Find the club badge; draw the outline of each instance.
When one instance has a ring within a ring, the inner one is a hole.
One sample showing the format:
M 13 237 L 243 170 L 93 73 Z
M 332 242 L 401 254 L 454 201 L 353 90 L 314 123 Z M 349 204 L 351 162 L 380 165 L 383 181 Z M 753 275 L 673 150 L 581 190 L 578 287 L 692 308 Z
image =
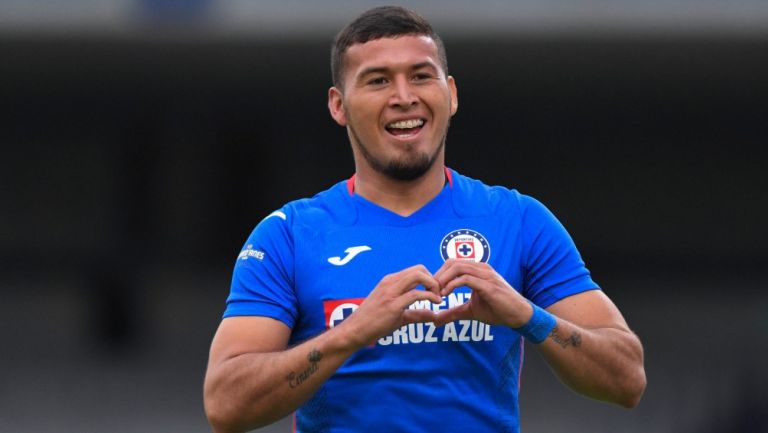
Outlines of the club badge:
M 440 248 L 441 255 L 444 261 L 451 259 L 470 260 L 476 262 L 488 262 L 490 255 L 490 247 L 487 240 L 482 234 L 470 229 L 455 230 L 447 234 L 442 240 Z

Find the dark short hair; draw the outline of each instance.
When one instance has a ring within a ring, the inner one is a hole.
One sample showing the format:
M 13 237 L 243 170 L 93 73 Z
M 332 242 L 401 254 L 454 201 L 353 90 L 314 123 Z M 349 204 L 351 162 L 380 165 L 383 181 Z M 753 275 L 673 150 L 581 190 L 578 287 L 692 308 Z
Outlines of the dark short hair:
M 426 20 L 417 13 L 405 8 L 394 6 L 384 6 L 370 9 L 359 16 L 340 31 L 335 38 L 331 52 L 331 71 L 334 86 L 341 87 L 346 51 L 352 45 L 365 43 L 369 41 L 387 37 L 394 37 L 410 35 L 428 36 L 434 41 L 438 49 L 439 61 L 444 72 L 448 74 L 447 58 L 443 42 Z

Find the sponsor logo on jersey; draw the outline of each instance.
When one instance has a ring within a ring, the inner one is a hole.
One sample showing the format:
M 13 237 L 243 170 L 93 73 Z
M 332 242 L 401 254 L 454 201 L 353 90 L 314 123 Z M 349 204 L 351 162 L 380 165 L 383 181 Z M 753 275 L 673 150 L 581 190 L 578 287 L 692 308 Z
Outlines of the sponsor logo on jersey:
M 491 326 L 476 320 L 459 320 L 454 322 L 450 322 L 441 327 L 437 327 L 432 323 L 414 323 L 402 326 L 390 334 L 378 339 L 371 347 L 407 344 L 417 344 L 447 342 L 485 342 L 494 340 Z M 323 302 L 326 329 L 330 329 L 342 322 L 352 314 L 364 300 L 364 298 L 352 298 L 354 299 L 331 300 Z M 433 304 L 429 301 L 417 301 L 410 305 L 408 309 L 427 309 L 436 312 L 455 307 L 469 301 L 471 297 L 471 292 L 455 292 L 443 297 L 441 304 Z
M 346 256 L 342 258 L 337 256 L 328 258 L 328 262 L 336 266 L 341 266 L 345 265 L 349 262 L 360 253 L 371 250 L 371 247 L 364 245 L 356 246 L 350 247 L 345 250 Z
M 264 259 L 265 253 L 261 251 L 253 249 L 253 245 L 249 244 L 246 249 L 240 252 L 238 256 L 238 260 L 246 260 L 250 258 L 254 258 L 260 261 Z
M 441 255 L 444 261 L 451 259 L 467 260 L 477 262 L 488 262 L 491 250 L 487 240 L 483 235 L 476 231 L 469 229 L 461 229 L 452 231 L 445 236 L 441 242 L 440 249 Z
M 327 330 L 339 324 L 352 314 L 364 300 L 366 298 L 351 298 L 353 299 L 331 300 L 322 302 L 325 315 L 325 323 Z

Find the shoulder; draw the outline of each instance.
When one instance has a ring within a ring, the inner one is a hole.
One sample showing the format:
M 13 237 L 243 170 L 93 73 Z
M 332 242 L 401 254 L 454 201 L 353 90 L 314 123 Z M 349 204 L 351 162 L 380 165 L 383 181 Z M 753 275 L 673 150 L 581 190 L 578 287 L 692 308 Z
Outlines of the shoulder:
M 292 232 L 302 227 L 311 227 L 320 228 L 338 225 L 348 225 L 353 223 L 357 217 L 355 209 L 348 196 L 346 181 L 342 181 L 312 197 L 299 199 L 288 202 L 284 206 L 270 214 L 261 221 L 259 225 L 279 225 Z
M 304 240 L 352 220 L 354 213 L 349 208 L 349 200 L 343 196 L 346 192 L 344 182 L 340 182 L 326 190 L 319 193 L 313 197 L 300 199 L 289 202 L 280 208 L 270 213 L 257 223 L 248 237 L 238 257 L 238 267 L 252 257 L 262 261 L 268 256 L 277 256 L 287 260 L 293 255 L 295 246 Z
M 522 217 L 531 209 L 545 208 L 539 201 L 530 196 L 521 193 L 516 189 L 498 185 L 489 185 L 481 181 L 452 171 L 452 177 L 453 185 L 457 192 L 453 197 L 455 211 L 462 216 L 480 216 L 492 214 L 497 215 Z

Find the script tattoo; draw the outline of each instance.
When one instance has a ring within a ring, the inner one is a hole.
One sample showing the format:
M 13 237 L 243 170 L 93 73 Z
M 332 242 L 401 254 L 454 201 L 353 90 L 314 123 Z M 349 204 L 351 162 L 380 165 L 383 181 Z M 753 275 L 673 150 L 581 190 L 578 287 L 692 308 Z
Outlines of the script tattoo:
M 310 364 L 305 370 L 298 374 L 294 372 L 289 373 L 287 377 L 289 386 L 291 388 L 296 388 L 306 381 L 311 375 L 318 371 L 319 367 L 318 364 L 324 355 L 316 349 L 312 349 L 308 355 L 307 358 Z
M 577 347 L 581 345 L 582 340 L 581 336 L 579 332 L 575 331 L 568 337 L 564 337 L 558 333 L 558 329 L 556 326 L 551 333 L 550 338 L 562 347 L 567 348 L 568 346 Z

